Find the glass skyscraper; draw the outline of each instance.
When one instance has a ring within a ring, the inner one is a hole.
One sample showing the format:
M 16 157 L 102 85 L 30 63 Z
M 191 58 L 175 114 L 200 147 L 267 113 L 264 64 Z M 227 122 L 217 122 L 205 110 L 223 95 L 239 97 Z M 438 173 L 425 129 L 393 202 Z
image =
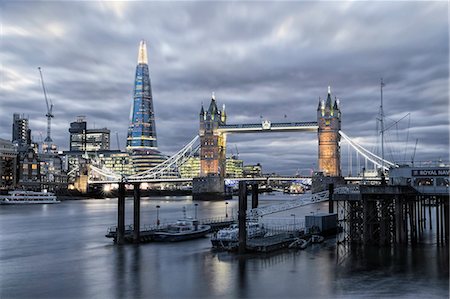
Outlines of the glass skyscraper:
M 165 160 L 157 148 L 157 143 L 153 103 L 150 78 L 149 73 L 147 53 L 146 43 L 142 40 L 140 43 L 138 57 L 138 64 L 136 68 L 134 90 L 133 105 L 131 115 L 130 123 L 127 136 L 127 150 L 131 153 L 134 170 L 138 173 L 150 169 Z

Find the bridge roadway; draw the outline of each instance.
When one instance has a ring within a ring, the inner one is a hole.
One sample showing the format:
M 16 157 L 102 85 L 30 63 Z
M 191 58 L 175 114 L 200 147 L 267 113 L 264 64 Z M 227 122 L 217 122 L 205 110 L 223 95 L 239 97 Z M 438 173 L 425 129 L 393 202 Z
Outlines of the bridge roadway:
M 268 182 L 271 181 L 294 181 L 301 180 L 312 179 L 312 177 L 303 176 L 305 177 L 264 177 L 242 178 L 225 178 L 225 180 L 240 181 Z M 133 179 L 125 180 L 125 182 L 130 184 L 135 183 L 175 183 L 192 182 L 193 178 L 158 178 L 154 179 L 146 178 L 140 179 Z M 348 182 L 359 182 L 363 181 L 372 182 L 377 182 L 382 180 L 378 177 L 344 177 L 344 180 Z M 111 180 L 93 181 L 89 180 L 88 184 L 116 184 L 120 182 L 119 180 Z M 390 178 L 386 177 L 386 181 Z
M 318 126 L 316 121 L 308 122 L 292 122 L 276 123 L 272 123 L 269 121 L 264 121 L 260 123 L 246 124 L 232 124 L 222 125 L 218 127 L 218 132 L 227 133 L 243 133 L 262 132 L 260 131 L 269 132 L 283 132 L 300 131 L 317 132 Z

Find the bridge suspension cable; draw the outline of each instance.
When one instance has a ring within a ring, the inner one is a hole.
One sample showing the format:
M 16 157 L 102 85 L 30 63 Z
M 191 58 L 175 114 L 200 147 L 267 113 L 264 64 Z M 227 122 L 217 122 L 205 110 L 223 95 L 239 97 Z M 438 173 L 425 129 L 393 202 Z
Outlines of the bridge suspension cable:
M 339 134 L 347 141 L 349 145 L 365 158 L 373 163 L 378 166 L 386 170 L 393 167 L 399 167 L 396 164 L 382 158 L 374 154 L 354 141 L 346 134 L 342 131 L 339 131 Z
M 158 178 L 164 176 L 178 176 L 178 167 L 185 163 L 185 162 L 197 152 L 200 146 L 199 144 L 195 145 L 199 138 L 198 134 L 185 146 L 179 151 L 175 154 L 163 162 L 152 168 L 148 170 L 138 174 L 132 175 L 128 177 L 128 181 L 153 178 Z

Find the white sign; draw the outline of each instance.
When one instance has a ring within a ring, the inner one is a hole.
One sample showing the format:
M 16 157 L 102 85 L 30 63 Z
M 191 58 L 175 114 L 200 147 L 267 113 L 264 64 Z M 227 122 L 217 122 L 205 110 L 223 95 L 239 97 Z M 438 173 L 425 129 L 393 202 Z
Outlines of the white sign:
M 264 121 L 263 121 L 262 125 L 262 129 L 265 130 L 270 130 L 271 128 L 271 122 L 267 120 L 266 120 Z

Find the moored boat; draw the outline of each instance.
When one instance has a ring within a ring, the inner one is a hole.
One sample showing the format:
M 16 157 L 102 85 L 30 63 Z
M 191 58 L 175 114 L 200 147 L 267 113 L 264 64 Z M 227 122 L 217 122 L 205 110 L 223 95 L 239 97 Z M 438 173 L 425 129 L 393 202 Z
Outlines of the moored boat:
M 312 235 L 311 238 L 311 242 L 314 243 L 322 243 L 324 241 L 324 237 L 320 235 Z
M 54 193 L 48 192 L 46 190 L 39 192 L 33 191 L 16 190 L 12 191 L 9 191 L 7 195 L 0 195 L 0 205 L 7 205 L 36 204 L 49 204 L 60 203 Z
M 160 230 L 157 230 L 152 233 L 152 237 L 153 241 L 166 241 L 170 242 L 187 240 L 199 238 L 204 236 L 210 232 L 212 226 L 199 224 L 198 219 L 187 218 L 179 220 L 175 223 L 167 225 L 166 227 Z
M 307 240 L 300 238 L 298 238 L 287 247 L 292 248 L 306 249 L 307 247 L 311 242 L 311 238 Z
M 220 230 L 211 237 L 211 243 L 214 248 L 224 249 L 228 249 L 232 248 L 237 247 L 238 243 L 239 233 L 239 228 L 237 224 L 230 225 L 230 227 Z M 263 237 L 267 231 L 264 226 L 259 224 L 255 222 L 247 223 L 247 238 L 251 239 L 252 238 Z

